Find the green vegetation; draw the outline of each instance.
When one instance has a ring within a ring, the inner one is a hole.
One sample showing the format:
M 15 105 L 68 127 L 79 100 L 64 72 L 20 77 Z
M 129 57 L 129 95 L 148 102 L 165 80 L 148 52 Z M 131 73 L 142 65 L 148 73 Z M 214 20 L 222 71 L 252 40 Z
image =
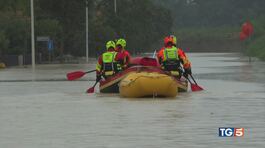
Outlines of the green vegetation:
M 193 27 L 177 29 L 174 32 L 174 34 L 176 34 L 181 37 L 182 40 L 195 39 L 195 40 L 200 39 L 213 39 L 213 38 L 218 40 L 222 40 L 226 38 L 231 38 L 238 37 L 237 31 L 238 33 L 238 29 L 239 31 L 238 27 L 234 27 L 230 26 L 231 27 L 207 27 L 209 28 L 201 27 Z
M 263 60 L 265 60 L 265 24 L 265 17 L 260 17 L 262 18 L 257 18 L 253 23 L 255 30 L 255 32 L 253 36 L 249 38 L 246 42 L 247 45 L 245 50 L 244 51 L 247 55 L 254 56 L 259 58 Z
M 0 26 L 1 30 L 0 37 L 1 35 L 0 44 L 1 48 L 0 49 L 0 53 L 5 54 L 13 54 L 22 53 L 27 49 L 27 45 L 29 41 L 30 37 L 29 35 L 30 33 L 29 31 L 30 27 L 26 17 L 25 19 L 24 16 L 22 16 L 20 11 L 15 12 L 6 11 L 8 12 L 1 12 L 0 15 Z
M 262 36 L 256 39 L 246 47 L 249 47 L 246 50 L 246 52 L 248 55 L 257 57 L 263 60 L 265 60 L 265 36 Z
M 242 51 L 248 55 L 256 56 L 264 60 L 265 49 L 264 42 L 263 44 L 265 33 L 265 14 L 265 1 L 257 0 L 251 0 L 251 2 L 248 0 L 165 0 L 161 1 L 159 0 L 155 0 L 157 5 L 162 5 L 167 8 L 171 10 L 174 17 L 173 27 L 172 30 L 180 37 L 180 41 L 184 41 L 190 43 L 192 42 L 196 44 L 195 47 L 200 49 L 200 42 L 209 42 L 209 49 L 206 51 L 216 51 L 218 47 L 219 49 L 218 42 L 221 48 L 229 48 L 229 45 L 233 44 L 232 48 L 236 47 L 240 49 L 237 51 Z M 241 30 L 241 26 L 246 20 L 250 20 L 254 26 L 254 33 L 251 38 L 243 42 L 239 42 L 239 33 Z M 201 46 L 201 48 L 208 48 L 204 46 Z M 227 44 L 227 47 L 222 45 Z
M 89 22 L 89 56 L 95 56 L 101 53 L 105 50 L 105 42 L 116 38 L 123 37 L 128 41 L 127 48 L 130 52 L 135 53 L 153 50 L 162 47 L 162 40 L 166 34 L 176 34 L 179 38 L 179 44 L 202 49 L 197 51 L 201 51 L 204 49 L 208 51 L 222 51 L 232 45 L 228 51 L 245 47 L 242 51 L 246 54 L 264 59 L 265 47 L 263 42 L 265 34 L 265 8 L 265 1 L 259 0 L 252 0 L 251 3 L 247 0 L 148 0 L 117 0 L 117 13 L 114 12 L 114 0 L 88 0 L 88 4 L 89 14 L 88 18 Z M 85 56 L 85 14 L 86 0 L 34 0 L 35 4 L 35 36 L 48 36 L 55 42 L 55 56 L 66 54 L 81 56 Z M 0 0 L 0 55 L 30 53 L 31 44 L 30 35 L 30 0 Z M 241 26 L 246 20 L 250 20 L 254 26 L 254 33 L 251 38 L 243 42 L 239 42 L 239 33 L 241 30 Z M 40 48 L 37 42 L 37 50 Z
M 114 1 L 108 0 L 88 0 L 89 16 L 88 15 L 89 25 L 89 56 L 95 56 L 105 51 L 105 42 L 109 40 L 113 40 L 117 38 L 124 37 L 127 41 L 127 48 L 132 52 L 137 52 L 150 49 L 154 46 L 153 44 L 170 32 L 173 20 L 170 11 L 160 6 L 153 4 L 151 0 L 140 1 L 138 0 L 117 0 L 117 13 L 114 12 Z M 85 56 L 85 11 L 86 5 L 85 0 L 75 0 L 71 1 L 61 0 L 34 0 L 35 12 L 35 36 L 48 36 L 53 40 L 54 40 L 56 53 L 57 55 L 69 54 L 77 56 Z M 22 1 L 18 0 L 10 0 L 7 2 L 4 0 L 0 0 L 0 25 L 1 29 L 0 36 L 0 54 L 13 54 L 30 53 L 31 44 L 30 39 L 30 12 L 29 8 L 30 4 L 29 0 Z M 37 42 L 36 49 L 38 50 L 41 48 Z

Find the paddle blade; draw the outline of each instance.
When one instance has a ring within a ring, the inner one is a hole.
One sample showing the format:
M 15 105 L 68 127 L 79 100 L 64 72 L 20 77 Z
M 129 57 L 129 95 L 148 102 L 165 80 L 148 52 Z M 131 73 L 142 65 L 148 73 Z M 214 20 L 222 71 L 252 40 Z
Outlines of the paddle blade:
M 67 74 L 67 79 L 71 81 L 82 77 L 84 74 L 85 76 L 85 72 L 81 71 L 75 71 L 77 72 L 72 72 Z
M 88 89 L 87 92 L 88 93 L 94 93 L 94 87 L 92 87 Z
M 191 90 L 194 91 L 200 91 L 205 90 L 203 88 L 198 85 L 194 84 L 191 83 Z

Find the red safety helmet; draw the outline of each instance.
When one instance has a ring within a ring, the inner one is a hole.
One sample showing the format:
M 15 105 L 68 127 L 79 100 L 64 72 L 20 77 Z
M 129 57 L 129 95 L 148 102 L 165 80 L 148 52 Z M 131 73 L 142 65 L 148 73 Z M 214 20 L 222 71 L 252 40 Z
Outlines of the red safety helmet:
M 171 43 L 173 46 L 174 42 L 174 38 L 172 36 L 168 36 L 164 38 L 164 45 L 166 46 Z

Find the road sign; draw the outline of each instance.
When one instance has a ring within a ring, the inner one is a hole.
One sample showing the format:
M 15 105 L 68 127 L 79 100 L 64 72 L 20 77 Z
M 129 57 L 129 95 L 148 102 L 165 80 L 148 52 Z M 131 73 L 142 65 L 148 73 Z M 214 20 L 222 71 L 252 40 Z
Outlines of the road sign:
M 49 41 L 50 40 L 49 36 L 37 36 L 37 41 Z
M 48 43 L 48 51 L 52 51 L 54 48 L 53 40 L 49 40 Z

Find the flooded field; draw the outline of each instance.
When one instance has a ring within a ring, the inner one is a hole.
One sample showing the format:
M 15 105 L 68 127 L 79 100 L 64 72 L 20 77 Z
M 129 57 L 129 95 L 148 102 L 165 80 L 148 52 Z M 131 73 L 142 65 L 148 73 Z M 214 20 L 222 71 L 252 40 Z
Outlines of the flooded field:
M 257 61 L 250 63 L 238 54 L 226 53 L 189 53 L 188 55 L 192 63 L 194 76 L 199 84 L 204 87 L 206 91 L 182 93 L 174 99 L 161 99 L 157 98 L 143 99 L 131 99 L 121 98 L 116 94 L 86 94 L 85 90 L 94 84 L 95 74 L 88 74 L 83 78 L 77 81 L 67 81 L 65 73 L 77 70 L 92 70 L 95 66 L 95 61 L 85 65 L 38 65 L 34 72 L 29 68 L 17 67 L 0 70 L 0 148 L 81 148 L 85 147 L 92 148 L 165 148 L 188 147 L 214 148 L 218 147 L 249 148 L 260 148 L 265 146 L 265 63 Z M 218 127 L 240 127 L 245 128 L 245 137 L 218 137 Z

